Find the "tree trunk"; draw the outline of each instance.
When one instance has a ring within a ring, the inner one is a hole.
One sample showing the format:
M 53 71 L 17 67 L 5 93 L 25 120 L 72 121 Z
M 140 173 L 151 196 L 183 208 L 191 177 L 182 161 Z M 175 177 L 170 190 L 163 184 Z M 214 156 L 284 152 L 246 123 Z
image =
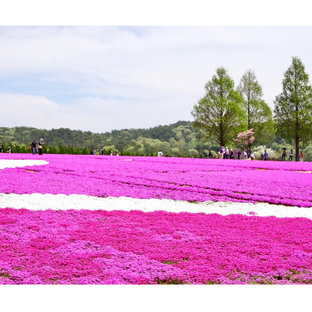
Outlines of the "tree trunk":
M 250 117 L 250 109 L 251 91 L 250 89 L 251 81 L 250 73 L 249 72 L 248 79 L 248 85 L 247 102 L 247 130 L 250 130 L 251 126 Z M 248 146 L 250 150 L 251 148 L 251 143 L 248 143 Z
M 221 87 L 220 94 L 221 107 L 220 112 L 220 145 L 223 146 L 224 146 L 224 136 L 223 119 L 223 90 Z
M 299 138 L 297 135 L 295 140 L 296 148 L 296 161 L 299 161 Z
M 298 104 L 296 104 L 296 117 L 295 132 L 295 136 L 296 152 L 296 161 L 299 161 L 299 139 L 300 141 L 299 134 L 299 127 L 298 112 L 299 114 Z
M 296 161 L 299 161 L 299 115 L 299 104 L 297 98 L 298 100 L 297 91 L 297 84 L 296 86 L 297 78 L 297 73 L 295 69 L 295 87 L 296 101 L 295 105 L 296 111 L 296 116 L 295 114 L 296 119 L 295 128 L 295 135 L 296 153 Z
M 223 124 L 221 121 L 220 130 L 220 146 L 224 146 L 224 137 L 223 128 Z

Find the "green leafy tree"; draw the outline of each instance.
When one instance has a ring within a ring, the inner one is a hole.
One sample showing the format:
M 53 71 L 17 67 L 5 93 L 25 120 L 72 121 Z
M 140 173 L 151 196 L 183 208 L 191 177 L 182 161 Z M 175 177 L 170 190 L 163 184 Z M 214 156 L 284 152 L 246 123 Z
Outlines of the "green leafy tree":
M 272 141 L 274 134 L 274 122 L 272 116 L 272 112 L 269 106 L 265 102 L 262 98 L 263 95 L 262 88 L 258 82 L 255 74 L 252 70 L 248 70 L 242 77 L 239 85 L 238 90 L 243 98 L 244 108 L 246 115 L 246 120 L 247 130 L 253 129 L 256 140 L 255 142 L 262 144 L 262 143 L 266 143 L 271 139 Z M 249 147 L 252 145 L 250 143 Z
M 226 70 L 222 67 L 217 69 L 216 73 L 212 78 L 205 86 L 206 93 L 204 97 L 199 100 L 198 104 L 194 105 L 192 115 L 195 120 L 193 126 L 207 138 L 212 139 L 217 142 L 222 146 L 226 145 L 229 141 L 230 143 L 240 130 L 244 130 L 245 126 L 245 114 L 241 106 L 243 100 L 238 91 L 234 90 L 234 81 L 229 76 Z
M 312 125 L 312 88 L 309 82 L 309 77 L 305 70 L 304 65 L 298 57 L 293 57 L 291 65 L 285 73 L 284 78 L 282 83 L 283 87 L 282 93 L 276 97 L 275 104 L 275 118 L 277 125 L 277 129 L 281 137 L 287 141 L 295 144 L 296 154 L 296 161 L 299 161 L 299 149 L 300 143 L 307 144 L 312 138 L 312 133 L 311 129 Z

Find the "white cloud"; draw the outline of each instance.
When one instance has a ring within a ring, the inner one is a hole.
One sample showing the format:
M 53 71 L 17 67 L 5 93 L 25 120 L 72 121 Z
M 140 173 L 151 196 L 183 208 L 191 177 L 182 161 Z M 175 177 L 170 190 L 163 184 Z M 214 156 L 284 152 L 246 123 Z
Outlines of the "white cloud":
M 192 107 L 204 92 L 204 86 L 219 66 L 225 66 L 237 84 L 245 71 L 250 68 L 254 70 L 260 83 L 263 87 L 265 100 L 272 106 L 274 98 L 281 90 L 281 81 L 285 72 L 291 61 L 291 56 L 300 56 L 310 74 L 312 66 L 312 42 L 308 39 L 312 31 L 311 27 L 276 28 L 268 27 L 146 27 L 133 28 L 103 27 L 34 27 L 30 28 L 18 27 L 0 28 L 0 46 L 1 50 L 0 67 L 0 77 L 4 83 L 0 90 L 4 93 L 13 93 L 16 100 L 16 93 L 23 93 L 25 101 L 33 103 L 32 109 L 36 112 L 32 123 L 41 124 L 35 118 L 44 112 L 53 127 L 69 127 L 100 131 L 104 123 L 104 129 L 135 127 L 146 127 L 186 119 L 190 120 Z M 31 91 L 26 88 L 20 91 L 14 81 L 26 79 L 31 86 Z M 25 124 L 26 120 L 14 118 L 9 114 L 7 122 L 13 125 Z M 34 94 L 42 96 L 28 99 L 26 94 Z M 47 103 L 52 103 L 58 113 L 53 112 Z M 35 99 L 41 103 L 38 108 L 35 104 Z M 28 116 L 26 111 L 22 116 Z
M 54 116 L 57 116 L 59 111 L 61 107 L 55 103 L 42 96 L 35 96 L 23 94 L 12 94 L 0 93 L 0 102 L 2 121 L 2 126 L 6 126 L 10 127 L 15 126 L 31 126 L 41 128 L 45 128 L 45 124 L 49 124 L 50 116 L 52 120 Z
M 151 108 L 143 102 L 136 102 L 126 103 L 120 100 L 112 99 L 105 100 L 98 97 L 81 98 L 65 106 L 59 103 L 53 102 L 42 96 L 35 96 L 24 94 L 0 94 L 0 103 L 2 120 L 1 125 L 5 127 L 24 126 L 33 127 L 42 129 L 65 128 L 77 129 L 96 132 L 102 132 L 109 131 L 113 129 L 136 128 L 147 128 L 161 124 L 160 120 L 165 124 L 172 123 L 178 120 L 185 120 L 187 116 L 175 111 L 178 106 L 176 103 L 163 102 L 159 105 L 155 100 Z M 165 109 L 167 114 L 163 115 Z

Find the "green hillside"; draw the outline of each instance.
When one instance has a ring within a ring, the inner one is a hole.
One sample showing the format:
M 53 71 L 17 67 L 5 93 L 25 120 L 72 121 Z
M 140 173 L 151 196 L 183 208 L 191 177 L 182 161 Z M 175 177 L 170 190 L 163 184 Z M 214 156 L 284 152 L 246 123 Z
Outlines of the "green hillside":
M 196 134 L 191 122 L 187 121 L 179 121 L 174 124 L 154 127 L 147 129 L 125 129 L 102 133 L 93 133 L 89 131 L 73 130 L 66 128 L 48 130 L 32 128 L 28 127 L 0 128 L 0 144 L 6 146 L 11 145 L 13 148 L 13 152 L 29 152 L 29 145 L 34 139 L 38 141 L 42 136 L 44 139 L 46 152 L 59 152 L 84 153 L 88 154 L 93 147 L 98 151 L 103 147 L 105 154 L 109 154 L 111 150 L 118 150 L 125 155 L 156 155 L 160 149 L 167 155 L 174 156 L 200 156 L 205 148 L 209 148 L 211 144 L 201 144 L 196 138 Z
M 100 133 L 94 133 L 87 131 L 73 130 L 66 128 L 47 130 L 28 127 L 0 128 L 0 143 L 4 148 L 5 152 L 10 145 L 13 153 L 30 153 L 30 144 L 34 139 L 38 141 L 43 136 L 45 143 L 43 153 L 89 154 L 94 147 L 99 154 L 100 149 L 104 149 L 104 154 L 110 154 L 111 151 L 118 150 L 121 155 L 146 156 L 155 156 L 160 149 L 166 156 L 191 157 L 201 157 L 211 149 L 214 155 L 219 149 L 218 144 L 199 138 L 197 133 L 189 121 L 179 121 L 173 124 L 154 127 L 147 129 L 132 129 L 114 130 L 110 132 Z M 286 146 L 288 151 L 293 147 L 277 136 L 274 141 L 267 142 L 266 147 L 269 153 L 269 159 L 281 159 L 281 148 Z M 312 161 L 312 145 L 308 145 L 303 148 L 305 159 Z M 252 146 L 258 159 L 264 150 L 264 146 Z M 236 148 L 235 141 L 228 148 Z

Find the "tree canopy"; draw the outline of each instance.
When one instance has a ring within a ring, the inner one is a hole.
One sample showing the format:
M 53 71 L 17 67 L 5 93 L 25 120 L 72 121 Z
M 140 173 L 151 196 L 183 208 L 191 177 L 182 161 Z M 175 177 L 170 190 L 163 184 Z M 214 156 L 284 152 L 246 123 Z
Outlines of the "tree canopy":
M 238 91 L 234 90 L 234 82 L 228 74 L 225 68 L 221 67 L 216 70 L 216 71 L 211 80 L 207 82 L 205 87 L 206 93 L 193 108 L 192 114 L 195 120 L 193 125 L 198 131 L 208 138 L 213 140 L 223 146 L 232 141 L 239 131 L 245 129 L 245 114 L 242 108 L 243 100 Z
M 274 124 L 271 110 L 267 103 L 262 99 L 263 94 L 261 85 L 258 82 L 255 74 L 252 70 L 248 70 L 242 77 L 239 84 L 238 89 L 240 93 L 243 98 L 244 108 L 246 115 L 246 120 L 247 130 L 253 129 L 256 141 L 261 144 L 266 143 L 271 139 L 273 139 L 274 133 Z
M 312 88 L 309 82 L 309 77 L 301 60 L 297 57 L 293 57 L 291 65 L 285 73 L 284 78 L 282 83 L 283 87 L 282 93 L 276 97 L 275 104 L 275 119 L 279 135 L 287 141 L 295 143 L 296 153 L 296 160 L 299 161 L 299 151 L 300 143 L 307 144 L 312 138 L 312 133 L 311 129 L 312 125 Z

